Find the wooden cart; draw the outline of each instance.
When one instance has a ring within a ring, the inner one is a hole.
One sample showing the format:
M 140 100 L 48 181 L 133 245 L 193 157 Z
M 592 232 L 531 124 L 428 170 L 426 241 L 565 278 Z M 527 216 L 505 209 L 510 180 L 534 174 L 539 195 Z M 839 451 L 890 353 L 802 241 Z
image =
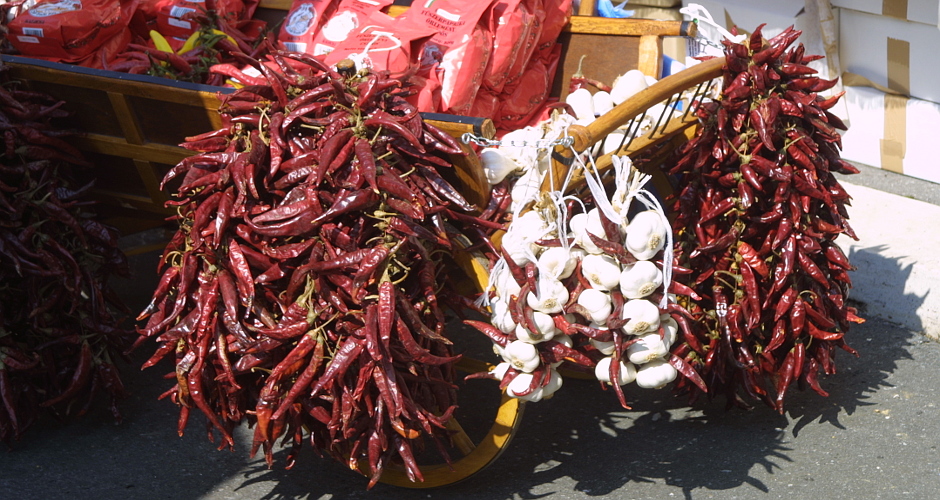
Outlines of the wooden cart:
M 160 225 L 170 212 L 164 205 L 170 196 L 159 188 L 160 180 L 169 169 L 192 152 L 178 146 L 186 137 L 221 127 L 218 98 L 232 89 L 176 82 L 150 77 L 90 69 L 11 56 L 2 56 L 13 77 L 24 81 L 28 87 L 66 101 L 73 114 L 70 125 L 84 134 L 74 142 L 100 170 L 95 195 L 109 210 L 112 221 L 126 228 L 139 229 Z M 562 99 L 567 92 L 567 83 L 585 54 L 583 72 L 600 81 L 609 81 L 634 67 L 653 77 L 661 73 L 663 36 L 695 36 L 695 25 L 684 22 L 591 18 L 594 1 L 582 0 L 580 14 L 572 17 L 560 39 L 564 47 L 553 94 Z M 569 131 L 576 151 L 584 151 L 619 127 L 631 128 L 650 107 L 663 102 L 671 103 L 652 129 L 623 143 L 615 155 L 652 155 L 647 167 L 652 169 L 675 144 L 687 140 L 697 120 L 689 105 L 721 71 L 722 60 L 712 60 L 666 78 L 624 102 L 586 127 L 572 126 Z M 455 418 L 451 420 L 455 447 L 463 456 L 451 464 L 423 465 L 424 483 L 411 483 L 404 471 L 388 467 L 381 481 L 404 487 L 435 488 L 460 481 L 485 468 L 505 450 L 520 421 L 524 404 L 504 394 L 489 430 L 478 443 L 469 438 Z M 467 132 L 491 139 L 496 132 L 490 119 L 428 114 L 425 118 L 457 137 Z M 475 154 L 460 164 L 462 189 L 470 200 L 487 198 L 489 189 Z M 468 254 L 455 256 L 480 291 L 486 287 L 488 270 L 485 263 Z M 259 16 L 283 16 L 291 0 L 261 0 Z M 554 179 L 564 179 L 571 151 L 560 147 L 556 153 Z M 462 368 L 469 372 L 484 371 L 486 363 L 465 361 Z M 599 170 L 611 165 L 610 154 L 595 159 Z M 691 90 L 695 96 L 685 96 L 680 107 L 678 95 Z M 576 189 L 584 178 L 574 177 L 571 187 Z M 393 16 L 403 8 L 393 6 Z

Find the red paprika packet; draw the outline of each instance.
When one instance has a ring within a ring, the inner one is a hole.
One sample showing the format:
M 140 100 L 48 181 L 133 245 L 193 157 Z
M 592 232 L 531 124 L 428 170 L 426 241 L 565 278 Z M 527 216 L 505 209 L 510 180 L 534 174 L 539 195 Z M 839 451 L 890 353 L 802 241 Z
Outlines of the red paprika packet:
M 494 121 L 497 128 L 510 130 L 524 127 L 531 124 L 532 120 L 548 102 L 548 98 L 561 56 L 561 44 L 556 43 L 544 58 L 540 57 L 532 59 L 516 86 L 511 89 L 511 94 L 504 98 Z
M 342 42 L 353 33 L 365 26 L 364 22 L 372 14 L 392 4 L 394 0 L 341 0 L 329 14 L 325 22 L 321 23 L 321 28 L 314 34 L 312 50 L 308 47 L 308 53 L 315 55 L 325 55 L 331 52 Z
M 8 27 L 7 39 L 22 55 L 58 62 L 76 62 L 87 57 L 111 38 L 126 28 L 137 0 L 124 1 L 126 8 L 122 9 L 122 3 L 117 0 L 47 0 L 38 3 L 11 21 Z
M 278 42 L 285 50 L 297 52 L 312 52 L 313 42 L 319 30 L 332 11 L 336 4 L 331 0 L 294 0 L 290 9 L 282 24 L 278 37 Z
M 416 73 L 424 45 L 438 31 L 426 26 L 418 26 L 400 21 L 379 11 L 371 13 L 362 28 L 356 30 L 325 57 L 325 63 L 332 65 L 345 58 L 350 58 L 360 65 L 364 64 L 376 70 L 387 70 L 395 78 Z
M 554 46 L 562 30 L 569 20 L 572 14 L 572 0 L 546 0 L 542 3 L 545 14 L 542 31 L 538 41 L 538 46 L 537 50 L 543 53 L 543 57 L 548 57 L 554 49 Z
M 492 5 L 488 14 L 493 18 L 493 49 L 484 75 L 483 86 L 497 93 L 501 91 L 510 75 L 510 70 L 518 57 L 530 57 L 532 50 L 527 50 L 527 42 L 534 48 L 534 41 L 528 41 L 535 19 L 522 0 L 496 0 Z
M 504 85 L 509 86 L 515 85 L 521 77 L 534 53 L 538 47 L 538 42 L 541 36 L 545 15 L 542 4 L 544 0 L 523 0 L 522 4 L 531 16 L 529 29 L 525 34 L 524 42 L 512 64 L 507 71 L 507 75 Z
M 420 5 L 413 5 L 402 16 L 402 21 L 436 28 L 439 32 L 426 43 L 421 65 L 431 72 L 438 72 L 438 78 L 441 84 L 441 111 L 458 115 L 468 113 L 482 81 L 492 48 L 491 34 L 488 26 L 481 19 L 493 0 L 476 2 L 456 0 L 438 0 Z

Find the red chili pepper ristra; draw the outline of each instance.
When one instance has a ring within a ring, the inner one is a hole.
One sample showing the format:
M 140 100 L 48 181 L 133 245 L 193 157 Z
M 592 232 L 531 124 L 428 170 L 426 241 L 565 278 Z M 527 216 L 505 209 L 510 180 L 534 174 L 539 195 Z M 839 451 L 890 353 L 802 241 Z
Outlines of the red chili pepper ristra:
M 446 158 L 461 146 L 425 124 L 404 98 L 403 83 L 379 73 L 342 75 L 309 56 L 282 53 L 274 59 L 283 74 L 251 62 L 266 78 L 232 94 L 220 110 L 227 130 L 193 138 L 225 148 L 182 161 L 166 178 L 183 175 L 190 189 L 170 202 L 180 213 L 181 230 L 166 253 L 172 268 L 163 277 L 171 291 L 160 289 L 141 316 L 149 321 L 140 333 L 158 340 L 157 352 L 148 365 L 175 351 L 177 387 L 167 392 L 182 404 L 179 429 L 185 426 L 190 408 L 197 407 L 223 436 L 246 416 L 258 426 L 251 451 L 262 450 L 270 463 L 276 440 L 283 437 L 293 442 L 287 465 L 291 465 L 308 431 L 312 445 L 353 465 L 367 459 L 373 472 L 427 441 L 446 447 L 450 438 L 445 424 L 456 406 L 452 365 L 456 360 L 444 331 L 445 307 L 460 311 L 467 305 L 443 270 L 442 251 L 454 248 L 454 238 L 485 240 L 504 223 L 502 203 L 482 219 L 462 213 L 474 209 L 437 170 L 452 166 Z M 407 437 L 400 446 L 392 441 L 392 435 Z
M 818 370 L 829 373 L 834 369 L 832 354 L 850 323 L 844 296 L 851 264 L 832 239 L 846 228 L 848 196 L 830 171 L 854 172 L 839 157 L 839 120 L 826 114 L 841 96 L 827 99 L 815 94 L 835 83 L 817 78 L 806 63 L 816 57 L 803 55 L 802 46 L 791 47 L 800 32 L 790 29 L 764 42 L 757 29 L 746 44 L 726 43 L 725 87 L 718 102 L 701 104 L 695 111 L 703 124 L 693 138 L 678 148 L 675 157 L 667 161 L 668 172 L 684 179 L 673 204 L 675 249 L 680 265 L 693 273 L 673 276 L 690 287 L 683 304 L 689 314 L 678 314 L 685 344 L 704 359 L 698 370 L 709 393 L 744 394 L 764 401 L 782 413 L 785 393 L 794 379 L 820 393 Z M 693 398 L 705 390 L 690 382 L 680 385 Z M 775 399 L 763 393 L 763 387 L 776 387 Z M 742 405 L 736 395 L 729 402 Z M 673 352 L 685 352 L 680 344 Z

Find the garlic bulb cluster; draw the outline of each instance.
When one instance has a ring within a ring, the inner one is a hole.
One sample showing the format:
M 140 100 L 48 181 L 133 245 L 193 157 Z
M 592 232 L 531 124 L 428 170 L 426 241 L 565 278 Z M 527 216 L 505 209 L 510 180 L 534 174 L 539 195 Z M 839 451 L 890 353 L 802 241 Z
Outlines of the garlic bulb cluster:
M 662 210 L 645 203 L 645 210 L 630 209 L 640 202 L 644 178 L 625 157 L 615 160 L 617 182 L 613 196 L 570 216 L 564 203 L 544 193 L 530 202 L 528 211 L 514 217 L 501 241 L 505 256 L 491 268 L 490 289 L 484 298 L 492 313 L 491 322 L 506 339 L 505 347 L 495 348 L 502 360 L 489 375 L 500 380 L 508 395 L 533 402 L 549 397 L 563 385 L 556 368 L 564 359 L 593 368 L 599 381 L 619 386 L 635 382 L 641 388 L 659 388 L 675 379 L 678 371 L 669 363 L 670 349 L 678 337 L 678 324 L 659 307 L 666 304 L 669 275 L 658 261 L 668 262 L 672 270 L 671 253 L 665 253 L 671 234 Z M 599 201 L 598 191 L 593 193 L 593 200 Z

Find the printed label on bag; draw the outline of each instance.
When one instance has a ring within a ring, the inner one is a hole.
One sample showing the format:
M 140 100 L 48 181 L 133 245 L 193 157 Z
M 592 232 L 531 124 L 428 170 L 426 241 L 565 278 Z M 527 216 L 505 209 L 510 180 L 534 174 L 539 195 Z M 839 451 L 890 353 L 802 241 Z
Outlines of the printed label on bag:
M 35 37 L 31 36 L 23 36 L 19 35 L 21 36 L 17 36 L 18 41 L 26 43 L 32 43 L 36 44 L 40 43 L 39 39 Z
M 168 24 L 177 27 L 185 29 L 191 29 L 192 27 L 191 22 L 185 21 L 171 17 L 167 21 Z
M 67 12 L 74 11 L 82 9 L 82 4 L 80 0 L 60 0 L 39 4 L 34 6 L 27 12 L 34 17 L 46 17 L 53 16 Z
M 186 14 L 197 11 L 194 9 L 185 7 L 177 6 L 173 6 L 170 11 L 169 15 L 175 18 L 182 19 Z
M 36 28 L 24 27 L 22 30 L 24 35 L 32 37 L 36 37 L 43 38 L 44 36 L 44 32 L 42 28 Z
M 317 13 L 314 9 L 313 4 L 308 3 L 304 3 L 287 18 L 285 25 L 285 31 L 292 36 L 300 36 L 306 34 L 312 25 L 314 25 L 317 17 Z

